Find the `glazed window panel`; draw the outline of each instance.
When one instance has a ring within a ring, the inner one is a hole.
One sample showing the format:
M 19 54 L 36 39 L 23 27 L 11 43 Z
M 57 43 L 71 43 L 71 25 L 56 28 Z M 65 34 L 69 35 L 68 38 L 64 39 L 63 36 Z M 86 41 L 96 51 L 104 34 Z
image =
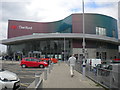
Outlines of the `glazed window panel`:
M 106 36 L 106 28 L 98 27 L 96 27 L 96 35 Z
M 96 27 L 96 35 L 99 35 L 99 27 Z
M 117 36 L 115 34 L 115 30 L 113 30 L 112 33 L 113 37 Z

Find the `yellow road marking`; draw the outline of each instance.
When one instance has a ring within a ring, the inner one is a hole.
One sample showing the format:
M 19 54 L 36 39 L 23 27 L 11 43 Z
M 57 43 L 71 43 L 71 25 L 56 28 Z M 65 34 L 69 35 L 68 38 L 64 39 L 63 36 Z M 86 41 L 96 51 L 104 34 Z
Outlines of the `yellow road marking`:
M 19 84 L 22 86 L 28 87 L 30 85 L 28 85 L 21 83 Z

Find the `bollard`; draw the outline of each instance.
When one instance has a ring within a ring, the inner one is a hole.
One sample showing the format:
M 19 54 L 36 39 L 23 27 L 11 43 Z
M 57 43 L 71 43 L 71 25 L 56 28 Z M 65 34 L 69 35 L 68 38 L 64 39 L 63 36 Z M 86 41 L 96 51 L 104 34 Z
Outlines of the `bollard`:
M 52 63 L 51 66 L 51 71 L 53 69 L 54 63 Z
M 53 63 L 51 63 L 51 67 L 50 67 L 52 71 L 53 66 Z
M 112 72 L 110 70 L 110 82 L 109 89 L 112 90 L 112 81 L 113 77 L 112 76 Z
M 52 72 L 51 71 L 51 65 L 49 65 L 48 73 Z
M 99 82 L 99 71 L 98 70 L 100 69 L 96 68 L 97 71 L 96 72 L 97 82 Z
M 45 66 L 44 73 L 44 80 L 47 80 L 47 68 Z
M 40 73 L 35 73 L 35 86 L 37 86 L 37 85 L 40 80 Z
M 82 71 L 83 80 L 85 80 L 85 74 L 86 70 L 85 72 L 86 68 L 86 65 L 84 61 L 83 64 L 83 73 Z
M 60 61 L 59 59 L 58 64 L 60 67 Z

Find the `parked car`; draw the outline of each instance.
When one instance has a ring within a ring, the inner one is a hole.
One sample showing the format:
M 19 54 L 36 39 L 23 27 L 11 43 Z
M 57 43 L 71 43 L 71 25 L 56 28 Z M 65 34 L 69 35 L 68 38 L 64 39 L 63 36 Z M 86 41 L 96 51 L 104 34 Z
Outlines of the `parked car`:
M 109 64 L 101 64 L 101 68 L 104 69 L 108 69 Z
M 0 90 L 4 90 L 5 88 L 5 90 L 9 89 L 12 90 L 10 89 L 15 90 L 19 88 L 20 88 L 20 80 L 16 74 L 12 72 L 2 69 L 0 69 Z
M 112 65 L 110 65 L 106 68 L 109 70 L 112 70 L 113 66 L 112 68 Z
M 2 60 L 2 56 L 0 56 L 0 60 Z
M 109 75 L 109 71 L 111 68 L 109 64 L 98 64 L 95 69 L 96 69 L 96 71 L 98 70 L 98 74 L 104 76 L 108 76 Z M 96 72 L 96 73 L 97 73 L 97 72 Z
M 120 59 L 114 59 L 113 58 L 112 63 L 120 63 Z
M 26 58 L 22 58 L 21 63 L 20 64 L 22 68 L 31 67 L 38 67 L 43 68 L 48 66 L 48 63 L 44 61 L 40 61 L 39 59 L 32 57 L 28 57 Z
M 53 63 L 57 63 L 58 61 L 58 59 L 54 58 L 50 58 L 50 59 Z
M 120 63 L 111 63 L 108 67 L 108 69 L 114 71 L 115 72 L 119 72 L 120 68 Z
M 47 62 L 50 61 L 54 63 L 57 63 L 58 61 L 59 60 L 55 58 L 51 58 L 47 57 L 45 58 L 41 58 L 39 59 Z

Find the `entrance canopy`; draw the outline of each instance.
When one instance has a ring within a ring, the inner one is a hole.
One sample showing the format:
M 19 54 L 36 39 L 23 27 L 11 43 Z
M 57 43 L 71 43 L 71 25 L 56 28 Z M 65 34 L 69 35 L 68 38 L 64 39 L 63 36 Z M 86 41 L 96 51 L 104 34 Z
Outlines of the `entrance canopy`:
M 80 34 L 76 33 L 46 33 L 48 34 L 44 33 L 39 33 L 37 34 L 29 35 L 17 37 L 8 39 L 2 40 L 2 44 L 7 45 L 14 44 L 18 42 L 24 42 L 30 40 L 43 39 L 47 39 L 47 38 L 51 39 L 56 38 L 69 38 L 78 39 L 82 39 L 83 38 L 83 34 L 79 33 Z M 85 34 L 85 38 L 87 39 L 101 41 L 112 43 L 118 45 L 120 45 L 120 41 L 118 39 L 110 37 L 97 35 L 89 34 Z

